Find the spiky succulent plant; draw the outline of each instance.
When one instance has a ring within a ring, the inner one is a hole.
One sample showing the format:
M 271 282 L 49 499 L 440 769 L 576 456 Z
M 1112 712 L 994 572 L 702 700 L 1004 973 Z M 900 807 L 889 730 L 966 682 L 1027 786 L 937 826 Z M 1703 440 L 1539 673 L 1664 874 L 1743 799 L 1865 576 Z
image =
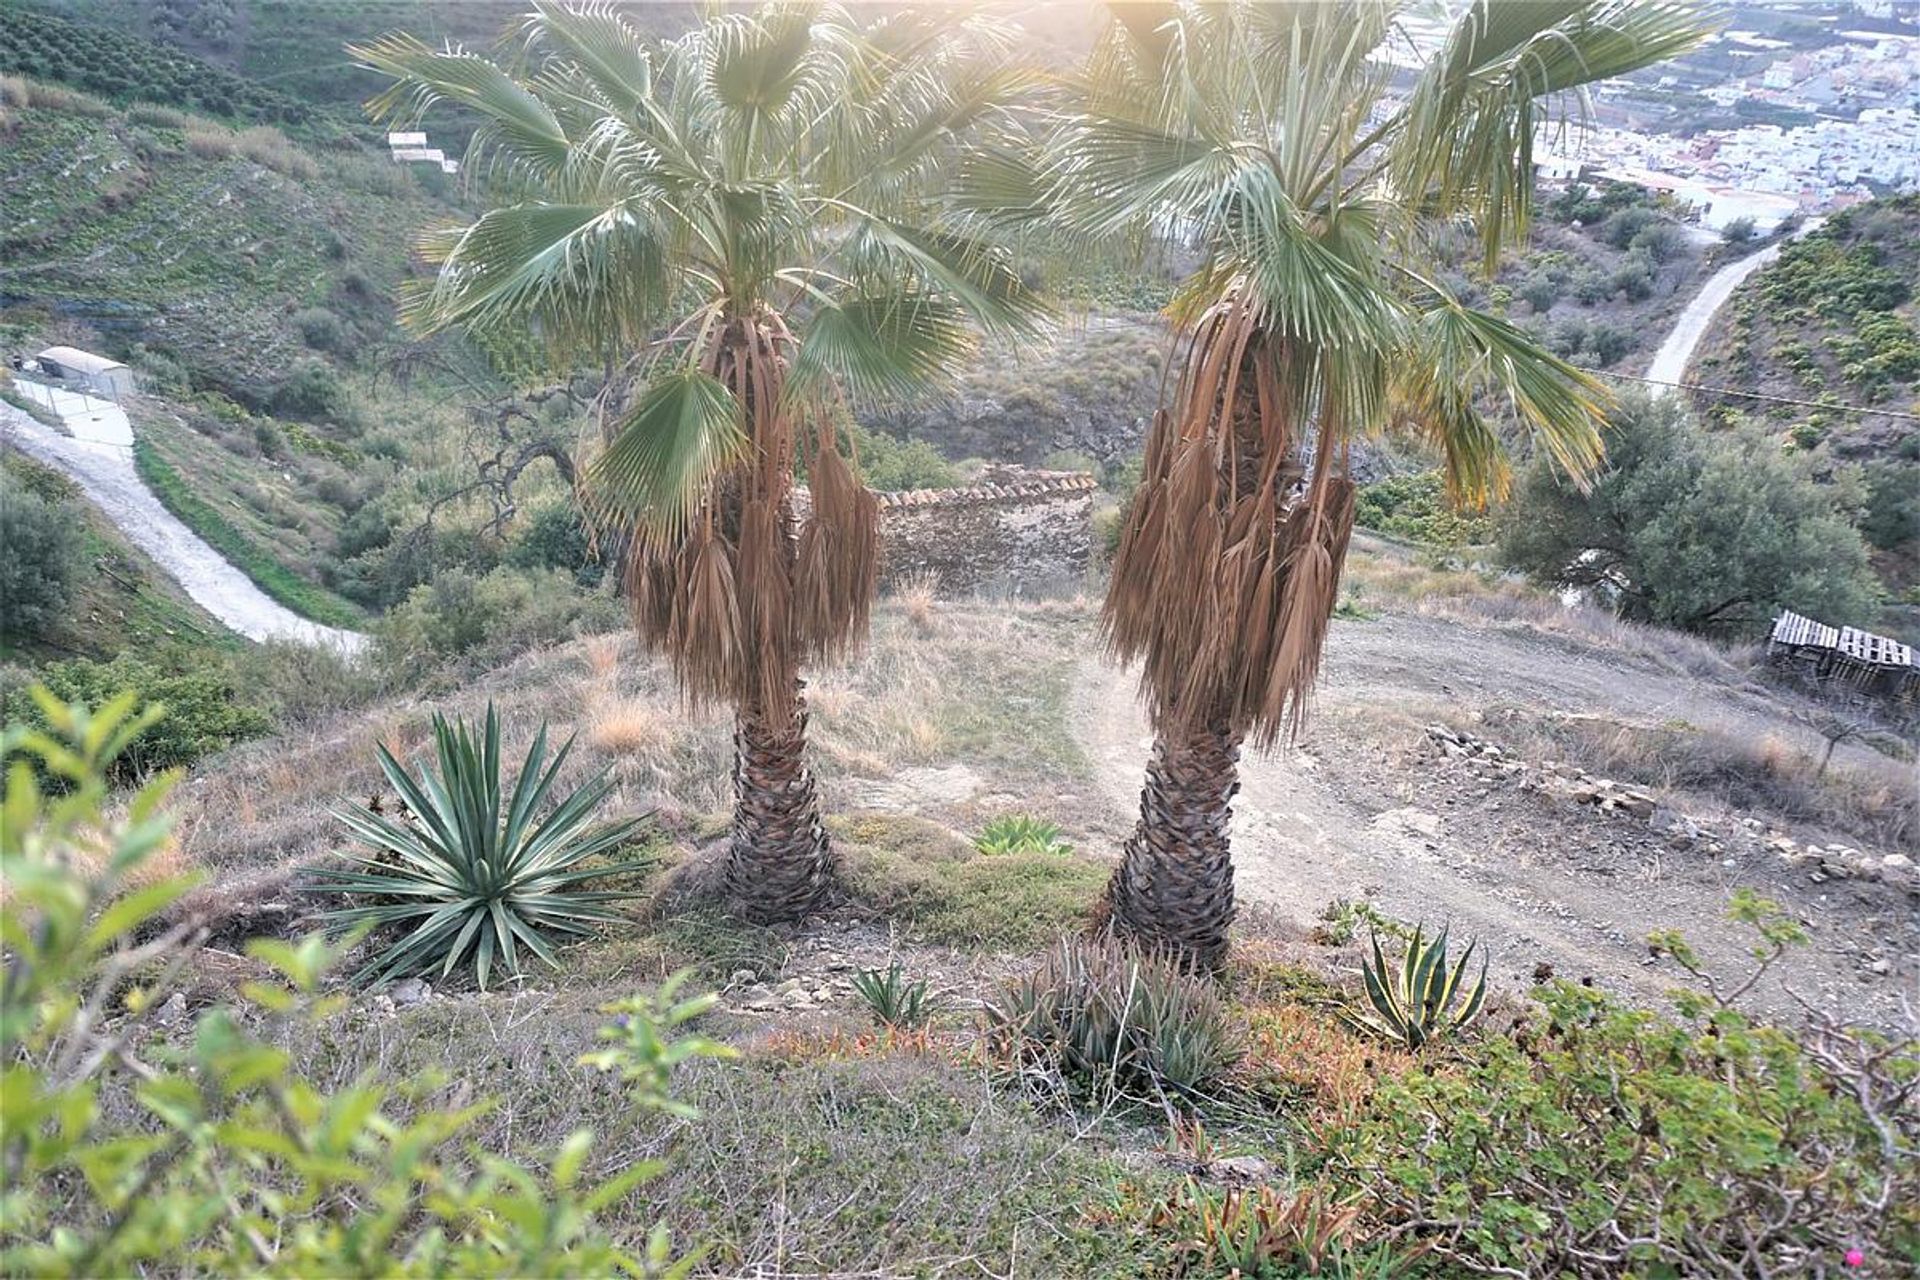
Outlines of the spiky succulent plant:
M 1473 941 L 1450 970 L 1448 963 L 1448 932 L 1444 929 L 1429 941 L 1421 928 L 1416 928 L 1399 966 L 1390 966 L 1381 948 L 1377 932 L 1372 935 L 1372 959 L 1362 961 L 1366 989 L 1372 1012 L 1348 1014 L 1351 1023 L 1416 1049 L 1461 1030 L 1478 1015 L 1485 999 L 1487 962 L 1484 956 L 1477 981 L 1461 1000 L 1465 972 L 1478 943 Z
M 546 809 L 572 745 L 571 739 L 547 762 L 547 729 L 543 723 L 508 793 L 502 783 L 500 719 L 490 703 L 482 730 L 435 715 L 433 724 L 438 771 L 422 762 L 417 781 L 384 746 L 378 752 L 383 773 L 407 811 L 396 819 L 360 805 L 335 810 L 335 816 L 372 851 L 343 854 L 350 867 L 324 873 L 314 891 L 353 899 L 324 917 L 341 926 L 405 926 L 405 931 L 379 949 L 358 976 L 382 982 L 437 967 L 442 976 L 468 961 L 482 990 L 496 965 L 518 975 L 522 948 L 555 967 L 552 939 L 590 935 L 598 924 L 623 918 L 610 905 L 631 893 L 580 888 L 589 882 L 637 870 L 645 861 L 595 862 L 631 841 L 644 819 L 635 817 L 589 829 L 587 821 L 612 789 L 603 772 Z

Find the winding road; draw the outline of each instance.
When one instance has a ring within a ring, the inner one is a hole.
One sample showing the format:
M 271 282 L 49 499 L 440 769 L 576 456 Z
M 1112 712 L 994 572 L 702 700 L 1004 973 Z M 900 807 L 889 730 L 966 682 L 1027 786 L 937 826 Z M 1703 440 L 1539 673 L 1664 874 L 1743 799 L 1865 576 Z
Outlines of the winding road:
M 103 441 L 65 437 L 12 406 L 0 401 L 0 441 L 68 475 L 133 544 L 149 556 L 184 589 L 190 598 L 230 629 L 254 641 L 281 639 L 357 652 L 368 643 L 365 635 L 315 623 L 281 606 L 164 507 L 138 476 L 129 447 Z
M 1657 385 L 1656 394 L 1663 394 L 1684 380 L 1687 369 L 1714 316 L 1743 282 L 1776 259 L 1787 242 L 1806 236 L 1823 224 L 1824 218 L 1816 217 L 1809 220 L 1790 236 L 1730 264 L 1714 273 L 1681 313 L 1673 328 L 1656 353 L 1644 377 Z

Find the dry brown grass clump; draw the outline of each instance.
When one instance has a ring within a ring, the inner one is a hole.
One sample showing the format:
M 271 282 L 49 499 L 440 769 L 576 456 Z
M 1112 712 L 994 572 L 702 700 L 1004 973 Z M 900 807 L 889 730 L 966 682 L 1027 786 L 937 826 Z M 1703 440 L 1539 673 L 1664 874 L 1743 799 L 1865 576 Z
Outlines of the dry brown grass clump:
M 102 100 L 74 90 L 19 76 L 0 76 L 0 106 L 28 107 L 61 112 L 89 119 L 101 119 L 112 115 L 113 108 Z
M 279 130 L 270 126 L 258 126 L 239 131 L 232 130 L 211 121 L 195 121 L 185 129 L 185 144 L 192 153 L 205 159 L 243 158 L 296 179 L 309 180 L 318 177 L 319 167 L 313 160 L 295 147 Z

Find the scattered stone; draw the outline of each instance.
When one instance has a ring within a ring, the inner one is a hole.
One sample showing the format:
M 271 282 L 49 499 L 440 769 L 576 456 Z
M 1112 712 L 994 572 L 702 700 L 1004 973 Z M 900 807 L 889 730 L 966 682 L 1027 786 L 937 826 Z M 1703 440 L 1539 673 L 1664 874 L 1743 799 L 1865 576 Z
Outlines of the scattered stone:
M 1256 1156 L 1242 1155 L 1221 1158 L 1210 1161 L 1207 1166 L 1207 1172 L 1213 1178 L 1223 1182 L 1246 1184 L 1263 1183 L 1270 1180 L 1275 1172 L 1271 1162 Z
M 1699 839 L 1702 833 L 1700 827 L 1686 815 L 1669 807 L 1662 805 L 1654 808 L 1647 817 L 1649 829 L 1676 843 L 1685 843 Z
M 1903 854 L 1896 853 L 1883 856 L 1880 864 L 1883 871 L 1905 871 L 1914 868 L 1914 863 L 1911 858 Z
M 424 1003 L 432 998 L 433 990 L 430 984 L 420 978 L 406 978 L 394 983 L 387 991 L 396 1008 L 405 1008 Z
M 758 976 L 755 970 L 747 968 L 743 968 L 734 971 L 730 976 L 729 985 L 740 986 L 752 984 Z
M 1891 974 L 1891 963 L 1884 958 L 1876 958 L 1864 966 L 1868 973 L 1878 976 L 1885 976 Z
M 175 992 L 154 1012 L 154 1019 L 160 1026 L 171 1026 L 183 1020 L 187 1015 L 187 1002 L 183 992 Z

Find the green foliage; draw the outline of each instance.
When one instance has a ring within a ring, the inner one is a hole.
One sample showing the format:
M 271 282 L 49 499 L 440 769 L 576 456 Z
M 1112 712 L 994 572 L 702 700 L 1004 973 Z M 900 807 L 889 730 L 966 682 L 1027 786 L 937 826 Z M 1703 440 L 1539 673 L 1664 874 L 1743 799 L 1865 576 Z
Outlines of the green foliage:
M 272 401 L 274 412 L 309 420 L 340 421 L 352 418 L 352 409 L 339 376 L 330 364 L 318 359 L 307 359 L 297 364 L 291 374 L 273 392 Z
M 555 569 L 566 572 L 581 587 L 597 587 L 605 576 L 607 563 L 595 553 L 577 505 L 569 498 L 542 505 L 517 526 L 506 556 L 507 564 L 522 568 Z
M 1388 477 L 1363 487 L 1357 496 L 1355 522 L 1361 527 L 1413 541 L 1448 547 L 1487 542 L 1493 534 L 1493 522 L 1483 515 L 1459 510 L 1448 498 L 1444 478 L 1438 470 Z
M 886 970 L 868 969 L 859 971 L 853 979 L 854 989 L 884 1027 L 900 1029 L 914 1029 L 928 1024 L 944 1005 L 944 999 L 931 991 L 927 979 L 909 980 L 897 959 Z
M 0 548 L 5 548 L 0 560 L 0 641 L 19 642 L 36 638 L 62 616 L 77 564 L 75 550 L 80 532 L 77 518 L 65 503 L 50 501 L 26 487 L 8 471 L 0 471 Z
M 844 433 L 843 448 L 850 458 L 857 459 L 857 474 L 868 487 L 880 493 L 957 487 L 961 481 L 961 473 L 931 443 L 921 439 L 904 439 L 884 431 L 867 429 L 855 425 Z
M 272 88 L 241 77 L 163 44 L 138 38 L 109 26 L 72 22 L 40 9 L 0 5 L 0 70 L 59 81 L 114 99 L 140 99 L 217 115 L 299 124 L 312 118 L 311 107 Z
M 974 847 L 983 854 L 1036 853 L 1063 856 L 1071 854 L 1073 847 L 1063 839 L 1060 826 L 1050 821 L 1023 814 L 1014 814 L 992 819 L 975 838 Z
M 1454 1037 L 1477 1017 L 1485 1001 L 1487 960 L 1483 959 L 1476 983 L 1469 989 L 1463 984 L 1477 940 L 1469 945 L 1450 971 L 1448 967 L 1448 932 L 1444 929 L 1429 942 L 1420 927 L 1416 927 L 1399 966 L 1390 966 L 1382 950 L 1377 931 L 1371 936 L 1372 958 L 1361 963 L 1370 1012 L 1348 1013 L 1348 1020 L 1357 1027 L 1398 1042 L 1413 1051 L 1428 1044 Z
M 277 602 L 312 620 L 337 627 L 353 628 L 364 623 L 364 616 L 358 609 L 318 584 L 297 576 L 194 492 L 167 459 L 144 438 L 136 437 L 133 453 L 137 471 L 165 507 Z
M 1157 1099 L 1167 1094 L 1194 1095 L 1218 1086 L 1243 1054 L 1242 1034 L 1214 985 L 1168 959 L 1143 953 L 1118 943 L 1067 938 L 1060 941 L 1031 974 L 1013 981 L 984 1008 L 989 1047 L 998 1059 L 1037 1081 L 1059 1080 L 1103 1094 L 1126 1093 Z
M 713 993 L 680 1000 L 679 992 L 691 976 L 685 971 L 670 977 L 649 995 L 630 997 L 605 1006 L 601 1011 L 614 1016 L 614 1022 L 598 1031 L 596 1036 L 610 1047 L 582 1055 L 581 1064 L 619 1074 L 641 1107 L 690 1120 L 699 1116 L 696 1108 L 672 1098 L 669 1089 L 675 1069 L 696 1058 L 727 1060 L 739 1056 L 731 1047 L 699 1036 L 676 1039 L 667 1034 L 709 1012 L 719 1001 Z
M 1709 434 L 1692 421 L 1677 398 L 1625 398 L 1613 419 L 1607 468 L 1584 495 L 1556 477 L 1542 460 L 1522 475 L 1501 527 L 1500 548 L 1505 560 L 1547 584 L 1592 590 L 1627 617 L 1699 631 L 1750 635 L 1784 607 L 1834 622 L 1865 624 L 1877 610 L 1877 590 L 1847 489 L 1822 481 L 1804 454 L 1786 454 L 1756 428 L 1737 425 Z
M 1920 541 L 1920 468 L 1900 462 L 1884 462 L 1867 467 L 1868 502 L 1861 524 L 1862 533 L 1875 548 L 1891 549 Z
M 663 1169 L 659 1160 L 627 1161 L 612 1177 L 588 1176 L 591 1134 L 571 1133 L 541 1171 L 523 1169 L 469 1141 L 485 1103 L 454 1109 L 431 1102 L 435 1079 L 389 1088 L 365 1078 L 335 1093 L 314 1082 L 282 1042 L 288 1030 L 311 1023 L 317 1036 L 340 1002 L 317 996 L 336 951 L 321 939 L 254 942 L 249 954 L 271 978 L 246 984 L 240 1010 L 216 1005 L 185 1026 L 158 1019 L 205 936 L 196 922 L 167 915 L 193 882 L 147 876 L 145 867 L 169 839 L 168 776 L 148 782 L 123 806 L 109 806 L 108 772 L 119 753 L 152 729 L 156 711 L 136 716 L 129 696 L 92 712 L 43 699 L 49 733 L 7 731 L 3 754 L 15 755 L 0 808 L 0 928 L 7 939 L 0 1003 L 0 1271 L 19 1276 L 181 1274 L 446 1276 L 686 1276 L 700 1256 L 676 1259 L 663 1226 L 630 1244 L 598 1218 Z M 699 1001 L 670 1004 L 671 986 L 653 1000 L 619 1006 L 624 1020 L 587 1064 L 622 1073 L 642 1107 L 660 1107 L 674 1063 L 725 1052 L 702 1039 L 674 1040 L 668 1033 L 702 1008 Z M 62 786 L 43 793 L 28 757 Z
M 1756 225 L 1753 218 L 1742 216 L 1731 220 L 1723 228 L 1721 234 L 1724 243 L 1735 246 L 1744 246 L 1756 237 Z
M 35 674 L 47 690 L 62 703 L 103 706 L 125 695 L 132 697 L 146 724 L 115 757 L 115 778 L 131 782 L 157 770 L 184 767 L 211 753 L 267 732 L 272 725 L 265 711 L 245 700 L 232 672 L 221 662 L 202 662 L 185 671 L 174 670 L 151 658 L 127 651 L 107 661 L 77 659 L 47 664 Z M 54 727 L 46 720 L 40 703 L 27 690 L 0 694 L 0 713 L 5 721 L 45 731 Z
M 327 919 L 349 927 L 402 927 L 401 937 L 381 947 L 359 976 L 380 981 L 437 967 L 441 976 L 469 963 L 483 991 L 497 959 L 508 975 L 519 976 L 521 945 L 551 967 L 559 967 L 550 938 L 591 936 L 596 924 L 624 919 L 610 904 L 633 894 L 580 888 L 589 881 L 628 873 L 648 864 L 638 861 L 596 866 L 596 861 L 631 842 L 643 820 L 629 819 L 590 829 L 585 824 L 613 788 L 604 772 L 562 798 L 554 795 L 556 780 L 573 747 L 570 739 L 547 765 L 547 729 L 542 723 L 509 793 L 503 789 L 500 723 L 491 703 L 481 731 L 436 714 L 433 721 L 438 771 L 424 764 L 417 782 L 383 745 L 378 751 L 382 771 L 404 808 L 401 821 L 358 805 L 335 814 L 372 853 L 346 855 L 352 870 L 325 870 L 313 890 L 362 900 L 329 912 Z M 552 797 L 556 803 L 544 817 L 536 817 Z
M 1381 1078 L 1362 1115 L 1332 1137 L 1333 1172 L 1365 1192 L 1387 1222 L 1413 1224 L 1443 1262 L 1477 1273 L 1492 1269 L 1593 1280 L 1628 1275 L 1758 1274 L 1808 1276 L 1837 1274 L 1845 1250 L 1862 1246 L 1872 1266 L 1895 1271 L 1920 1248 L 1920 1121 L 1909 1104 L 1920 1084 L 1920 1057 L 1911 1038 L 1896 1042 L 1816 1017 L 1800 1039 L 1735 1012 L 1720 992 L 1683 994 L 1677 1020 L 1619 1003 L 1594 988 L 1561 982 L 1537 990 L 1539 1015 L 1518 1034 L 1486 1036 L 1460 1059 Z M 1759 926 L 1761 963 L 1803 934 L 1755 898 L 1736 903 L 1735 916 Z
M 381 620 L 376 629 L 378 659 L 391 678 L 404 682 L 420 681 L 442 665 L 459 659 L 470 668 L 493 666 L 529 648 L 617 625 L 621 615 L 618 603 L 608 596 L 584 594 L 568 575 L 556 570 L 533 571 L 501 567 L 479 575 L 460 568 L 442 569 L 428 585 L 417 586 Z

